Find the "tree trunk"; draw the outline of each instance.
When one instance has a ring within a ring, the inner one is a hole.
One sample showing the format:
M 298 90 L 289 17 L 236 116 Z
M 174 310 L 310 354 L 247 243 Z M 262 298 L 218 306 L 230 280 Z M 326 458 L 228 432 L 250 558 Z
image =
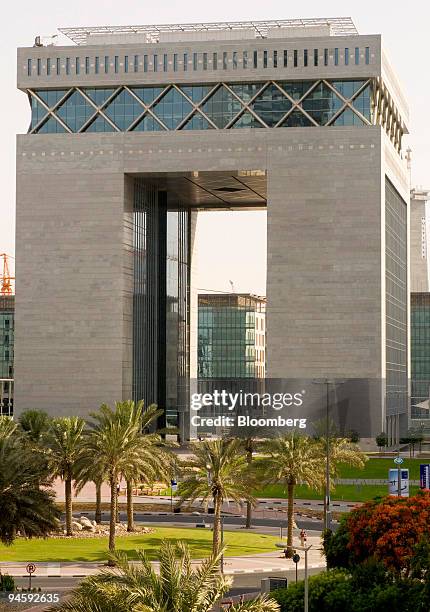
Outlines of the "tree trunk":
M 213 554 L 215 555 L 219 553 L 221 542 L 221 519 L 222 501 L 217 494 L 214 498 L 214 513 L 213 536 Z
M 134 532 L 134 520 L 133 497 L 133 481 L 127 480 L 126 484 L 127 488 L 127 532 Z
M 115 541 L 116 527 L 117 503 L 117 485 L 116 478 L 112 476 L 110 479 L 110 515 L 109 538 L 109 550 L 112 554 L 115 550 Z M 111 560 L 109 560 L 108 565 L 113 566 L 116 564 Z
M 252 504 L 248 501 L 246 504 L 246 523 L 245 528 L 250 530 L 252 519 Z M 252 452 L 252 440 L 248 439 L 246 442 L 246 459 L 249 467 L 252 462 L 253 457 Z
M 96 497 L 95 516 L 95 520 L 97 524 L 101 524 L 102 517 L 101 504 L 101 491 L 102 483 L 100 482 L 95 482 L 96 490 Z
M 65 478 L 65 503 L 66 525 L 66 534 L 71 537 L 72 533 L 72 478 Z
M 293 533 L 294 511 L 294 484 L 288 483 L 287 487 L 288 495 L 288 500 L 287 515 L 288 519 L 287 532 L 287 554 L 288 558 L 291 558 L 293 554 L 292 548 L 293 544 Z

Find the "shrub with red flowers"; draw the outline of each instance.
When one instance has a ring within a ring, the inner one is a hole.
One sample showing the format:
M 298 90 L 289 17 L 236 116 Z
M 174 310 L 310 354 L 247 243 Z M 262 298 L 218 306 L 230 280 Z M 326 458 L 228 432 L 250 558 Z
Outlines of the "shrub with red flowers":
M 369 502 L 351 512 L 345 520 L 345 529 L 348 535 L 346 546 L 349 552 L 349 563 L 359 563 L 372 557 L 384 563 L 387 568 L 399 573 L 409 574 L 411 561 L 416 547 L 422 539 L 429 536 L 430 526 L 430 491 L 426 490 L 408 498 L 387 497 L 380 500 Z

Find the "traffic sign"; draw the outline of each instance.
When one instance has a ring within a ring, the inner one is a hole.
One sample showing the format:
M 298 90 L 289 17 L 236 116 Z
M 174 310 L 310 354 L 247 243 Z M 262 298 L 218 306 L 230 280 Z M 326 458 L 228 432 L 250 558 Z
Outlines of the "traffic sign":
M 389 496 L 398 496 L 399 492 L 398 485 L 399 471 L 400 473 L 400 478 L 401 488 L 400 493 L 401 497 L 409 497 L 409 470 L 407 469 L 390 468 L 388 480 L 389 480 Z
M 293 562 L 297 564 L 300 560 L 300 555 L 296 553 L 295 553 L 292 558 Z
M 26 569 L 27 573 L 31 574 L 35 572 L 36 571 L 36 567 L 34 563 L 29 563 L 28 565 L 27 563 Z
M 403 463 L 404 461 L 404 459 L 400 456 L 398 456 L 394 458 L 394 463 L 398 464 L 399 465 Z
M 430 489 L 430 464 L 420 464 L 420 488 L 423 489 Z

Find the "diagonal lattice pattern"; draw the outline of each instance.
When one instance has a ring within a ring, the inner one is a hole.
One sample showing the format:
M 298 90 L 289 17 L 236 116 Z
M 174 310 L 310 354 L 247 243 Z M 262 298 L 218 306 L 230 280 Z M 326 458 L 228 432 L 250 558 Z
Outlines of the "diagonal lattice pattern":
M 72 88 L 68 90 L 29 90 L 32 112 L 30 133 L 65 133 L 186 130 L 327 126 L 335 125 L 369 125 L 373 123 L 372 108 L 372 80 L 332 80 L 316 80 L 312 81 L 276 81 L 241 83 L 217 83 L 210 85 L 178 85 L 107 88 Z

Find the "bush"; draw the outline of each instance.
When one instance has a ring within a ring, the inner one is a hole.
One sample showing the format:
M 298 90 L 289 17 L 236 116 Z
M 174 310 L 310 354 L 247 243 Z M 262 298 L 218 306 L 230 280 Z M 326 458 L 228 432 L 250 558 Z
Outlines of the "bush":
M 0 572 L 0 590 L 10 592 L 15 590 L 15 581 L 13 577 L 8 574 L 1 574 Z
M 348 548 L 349 536 L 349 532 L 346 521 L 347 517 L 346 514 L 341 517 L 340 524 L 335 534 L 329 529 L 324 530 L 323 535 L 323 548 L 327 563 L 327 569 L 342 568 L 350 568 L 350 562 L 351 554 Z
M 349 574 L 340 570 L 332 570 L 309 578 L 309 612 L 344 612 L 349 609 L 352 593 Z M 300 581 L 285 589 L 280 589 L 270 594 L 280 605 L 282 612 L 303 612 L 304 600 L 304 582 Z

